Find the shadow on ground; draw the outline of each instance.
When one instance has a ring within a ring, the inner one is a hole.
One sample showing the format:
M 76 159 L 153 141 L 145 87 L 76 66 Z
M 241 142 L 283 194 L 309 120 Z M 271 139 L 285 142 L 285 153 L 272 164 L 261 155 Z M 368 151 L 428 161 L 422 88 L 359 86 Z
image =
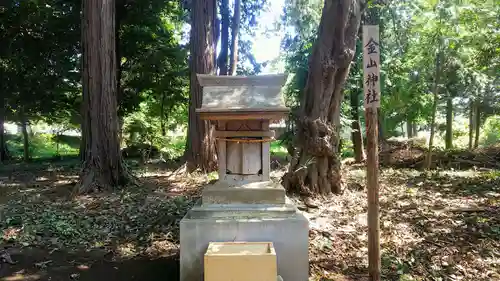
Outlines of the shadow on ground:
M 96 280 L 117 281 L 126 281 L 139 280 L 143 281 L 170 280 L 179 280 L 179 261 L 178 254 L 173 254 L 169 256 L 152 259 L 145 257 L 138 257 L 116 261 L 112 260 L 112 256 L 96 253 L 70 254 L 58 251 L 51 252 L 38 249 L 25 249 L 17 251 L 13 251 L 12 257 L 17 263 L 14 265 L 3 265 L 0 269 L 0 281 L 58 281 L 69 280 L 92 281 Z

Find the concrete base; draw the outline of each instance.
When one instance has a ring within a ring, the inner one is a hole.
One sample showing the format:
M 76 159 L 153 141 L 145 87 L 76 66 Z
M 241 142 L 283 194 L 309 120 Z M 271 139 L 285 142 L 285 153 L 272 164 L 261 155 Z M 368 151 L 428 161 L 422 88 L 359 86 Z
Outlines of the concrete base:
M 288 212 L 286 216 L 276 216 L 271 213 L 267 214 L 257 214 L 249 218 L 236 217 L 229 215 L 225 218 L 221 216 L 199 218 L 195 218 L 190 210 L 180 223 L 180 265 L 181 281 L 202 281 L 204 272 L 203 265 L 203 258 L 208 246 L 209 242 L 245 241 L 250 242 L 273 242 L 276 251 L 278 268 L 278 273 L 286 281 L 307 281 L 309 276 L 308 238 L 309 234 L 309 227 L 308 220 L 301 214 L 297 212 Z

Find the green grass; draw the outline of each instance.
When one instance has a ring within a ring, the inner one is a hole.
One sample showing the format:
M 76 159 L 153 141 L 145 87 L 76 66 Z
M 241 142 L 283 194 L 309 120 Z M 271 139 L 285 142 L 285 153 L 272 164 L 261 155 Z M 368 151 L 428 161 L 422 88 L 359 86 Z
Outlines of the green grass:
M 35 159 L 52 158 L 58 156 L 74 156 L 78 155 L 79 151 L 80 138 L 71 136 L 61 136 L 57 137 L 51 134 L 35 134 L 29 138 L 29 149 L 31 158 Z M 19 159 L 23 158 L 24 152 L 22 135 L 6 135 L 6 143 L 10 156 L 15 159 Z
M 285 146 L 281 145 L 281 141 L 278 140 L 276 141 L 271 142 L 270 149 L 271 155 L 275 155 L 279 157 L 284 158 L 288 155 L 288 152 Z
M 186 138 L 185 136 L 182 136 L 178 137 L 167 137 L 163 140 L 161 141 L 160 146 L 160 151 L 165 159 L 174 159 L 178 158 L 182 156 L 184 152 L 186 143 Z
M 284 158 L 288 156 L 288 152 L 287 148 L 283 145 L 280 144 L 281 141 L 277 140 L 278 141 L 271 142 L 271 154 L 279 157 Z M 344 142 L 341 155 L 342 158 L 353 157 L 354 157 L 354 154 L 352 146 L 352 142 L 349 140 L 344 140 Z

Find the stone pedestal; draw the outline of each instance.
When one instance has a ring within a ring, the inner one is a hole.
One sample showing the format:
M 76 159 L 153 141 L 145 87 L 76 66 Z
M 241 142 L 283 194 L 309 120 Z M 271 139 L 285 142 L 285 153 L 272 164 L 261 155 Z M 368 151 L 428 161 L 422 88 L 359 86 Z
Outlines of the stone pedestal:
M 200 204 L 192 209 L 183 219 L 180 224 L 180 244 L 181 254 L 180 259 L 181 281 L 203 281 L 203 256 L 208 246 L 209 242 L 242 241 L 252 242 L 267 241 L 273 242 L 276 251 L 278 267 L 278 273 L 284 280 L 297 281 L 307 281 L 309 276 L 308 237 L 309 229 L 308 220 L 297 211 L 296 207 L 290 204 L 229 204 L 223 205 L 215 204 L 204 206 Z
M 280 90 L 287 77 L 283 75 L 276 75 L 245 77 L 198 75 L 200 83 L 204 88 L 202 107 L 197 110 L 201 118 L 218 124 L 215 133 L 217 138 L 219 174 L 219 182 L 205 187 L 200 202 L 189 211 L 180 223 L 180 245 L 181 281 L 202 281 L 204 270 L 203 261 L 209 242 L 273 242 L 276 253 L 278 274 L 286 281 L 307 281 L 309 274 L 308 242 L 309 228 L 308 221 L 286 197 L 283 187 L 270 181 L 270 143 L 275 133 L 269 130 L 269 124 L 286 116 L 290 110 L 285 107 L 280 95 Z

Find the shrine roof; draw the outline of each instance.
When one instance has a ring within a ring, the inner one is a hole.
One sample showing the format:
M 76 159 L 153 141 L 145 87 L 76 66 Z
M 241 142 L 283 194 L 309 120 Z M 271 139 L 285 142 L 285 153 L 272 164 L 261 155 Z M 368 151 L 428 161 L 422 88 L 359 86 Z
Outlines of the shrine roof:
M 196 110 L 202 119 L 229 119 L 233 118 L 242 119 L 281 119 L 290 111 L 285 105 L 282 96 L 282 87 L 286 83 L 287 75 L 283 74 L 273 75 L 243 76 L 226 76 L 204 75 L 197 74 L 198 80 L 203 89 L 202 107 Z

